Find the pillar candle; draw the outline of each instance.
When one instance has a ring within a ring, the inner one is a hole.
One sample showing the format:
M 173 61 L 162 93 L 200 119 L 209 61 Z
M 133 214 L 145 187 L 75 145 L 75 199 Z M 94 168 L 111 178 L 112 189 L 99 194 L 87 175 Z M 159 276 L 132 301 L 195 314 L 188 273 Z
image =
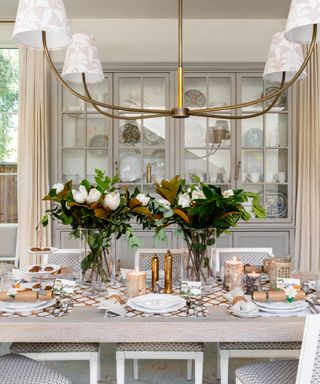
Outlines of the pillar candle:
M 234 256 L 233 260 L 229 260 L 225 261 L 224 268 L 224 288 L 229 291 L 236 287 L 242 287 L 243 283 L 244 263 L 239 260 L 235 257 Z
M 146 271 L 141 271 L 137 270 L 135 271 L 131 271 L 127 272 L 126 277 L 126 287 L 127 295 L 130 297 L 135 297 L 140 295 L 144 295 L 146 291 Z
M 246 278 L 246 292 L 247 294 L 251 294 L 255 291 L 260 291 L 261 289 L 261 274 L 254 271 L 251 273 L 247 273 Z

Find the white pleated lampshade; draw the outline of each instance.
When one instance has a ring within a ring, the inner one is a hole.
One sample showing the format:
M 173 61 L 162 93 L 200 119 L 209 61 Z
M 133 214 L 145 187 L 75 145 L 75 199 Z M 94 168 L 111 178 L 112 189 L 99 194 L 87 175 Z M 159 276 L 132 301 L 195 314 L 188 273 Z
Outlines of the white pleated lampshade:
M 311 42 L 312 38 L 313 24 L 318 24 L 317 39 L 319 42 L 320 38 L 320 0 L 292 0 L 288 18 L 285 31 L 285 35 L 286 39 L 297 42 L 302 43 L 307 43 Z
M 42 31 L 46 31 L 47 45 L 49 49 L 57 49 L 66 47 L 71 41 L 71 34 L 68 20 L 67 18 L 63 0 L 20 0 L 18 8 L 14 30 L 13 34 L 13 38 L 17 43 L 27 47 L 38 48 L 42 48 Z
M 293 76 L 297 73 L 301 66 L 303 62 L 304 58 L 302 48 L 300 44 L 289 41 L 284 37 L 284 32 L 278 32 L 273 35 L 269 51 L 266 62 L 263 76 L 265 80 L 272 82 L 280 82 L 282 78 L 282 73 L 286 71 L 286 76 L 285 78 L 286 82 L 292 79 Z M 300 76 L 299 79 L 304 79 L 307 75 L 305 69 Z
M 104 79 L 104 75 L 95 39 L 92 37 L 82 33 L 77 33 L 72 36 L 72 42 L 68 47 L 65 59 L 62 75 L 64 80 L 76 83 L 82 83 L 82 73 L 85 73 L 87 83 L 95 83 L 100 82 Z

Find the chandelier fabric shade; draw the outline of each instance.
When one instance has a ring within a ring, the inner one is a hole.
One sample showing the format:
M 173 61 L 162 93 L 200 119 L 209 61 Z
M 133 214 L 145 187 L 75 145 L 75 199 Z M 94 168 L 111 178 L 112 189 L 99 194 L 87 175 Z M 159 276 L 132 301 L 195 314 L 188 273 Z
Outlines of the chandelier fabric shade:
M 288 17 L 285 32 L 285 38 L 291 41 L 294 41 L 300 43 L 310 43 L 312 39 L 313 25 L 318 25 L 317 41 L 320 41 L 320 4 L 319 0 L 292 0 Z
M 46 31 L 47 41 L 48 47 L 51 49 L 59 49 L 64 48 L 71 43 L 71 33 L 64 5 L 63 0 L 20 0 L 13 35 L 13 39 L 19 44 L 28 47 L 43 49 L 42 36 L 42 31 Z
M 62 74 L 62 78 L 66 81 L 69 81 L 75 83 L 82 83 L 82 73 L 86 74 L 86 79 L 87 83 L 97 83 L 103 81 L 104 77 L 103 71 L 97 47 L 95 39 L 91 36 L 82 33 L 72 34 L 72 41 L 67 50 Z
M 269 51 L 266 62 L 263 76 L 266 81 L 275 82 L 281 82 L 283 72 L 287 73 L 285 79 L 288 82 L 295 76 L 303 63 L 304 59 L 302 47 L 301 45 L 287 40 L 284 36 L 284 32 L 278 32 L 273 35 Z M 299 77 L 299 80 L 305 79 L 307 75 L 305 68 Z

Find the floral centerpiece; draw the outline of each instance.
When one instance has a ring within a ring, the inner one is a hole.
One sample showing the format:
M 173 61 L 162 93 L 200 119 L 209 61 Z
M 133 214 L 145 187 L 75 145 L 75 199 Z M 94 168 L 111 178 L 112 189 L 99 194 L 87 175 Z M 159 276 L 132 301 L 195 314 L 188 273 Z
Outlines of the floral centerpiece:
M 95 186 L 86 179 L 82 180 L 78 189 L 74 189 L 71 180 L 64 184 L 55 184 L 44 199 L 52 201 L 52 206 L 41 221 L 44 226 L 48 223 L 48 214 L 65 225 L 71 226 L 73 235 L 77 238 L 82 234 L 89 249 L 81 264 L 83 276 L 87 281 L 99 280 L 106 282 L 113 280 L 114 268 L 114 261 L 110 255 L 110 245 L 113 234 L 118 239 L 124 234 L 131 248 L 141 247 L 141 241 L 134 235 L 130 220 L 135 216 L 142 220 L 141 215 L 147 223 L 147 217 L 151 217 L 151 212 L 141 204 L 136 202 L 135 198 L 131 196 L 127 189 L 122 189 L 115 187 L 119 180 L 117 176 L 111 179 L 102 171 L 95 169 Z
M 215 244 L 217 237 L 231 228 L 236 226 L 239 220 L 249 221 L 251 217 L 251 213 L 245 209 L 244 203 L 251 202 L 252 214 L 260 219 L 266 215 L 259 202 L 259 198 L 257 194 L 239 189 L 224 191 L 219 187 L 201 182 L 197 176 L 193 176 L 193 183 L 187 184 L 185 180 L 177 176 L 170 180 L 162 180 L 156 187 L 156 191 L 161 197 L 160 199 L 152 198 L 145 204 L 153 214 L 155 219 L 155 240 L 162 240 L 166 238 L 165 228 L 172 224 L 178 225 L 176 234 L 183 236 L 189 250 L 189 256 L 187 264 L 187 279 L 207 282 L 215 274 L 210 262 L 208 252 L 208 247 Z

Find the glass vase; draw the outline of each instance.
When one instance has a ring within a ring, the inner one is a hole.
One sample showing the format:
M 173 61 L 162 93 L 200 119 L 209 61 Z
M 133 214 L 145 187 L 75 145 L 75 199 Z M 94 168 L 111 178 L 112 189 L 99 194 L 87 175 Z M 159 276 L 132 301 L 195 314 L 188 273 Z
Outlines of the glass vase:
M 197 281 L 202 282 L 202 285 L 212 285 L 215 281 L 215 265 L 213 248 L 216 246 L 216 232 L 215 228 L 206 228 L 202 229 L 190 228 L 183 231 L 188 250 L 188 258 L 186 262 L 186 279 L 190 281 Z
M 82 276 L 82 283 L 90 285 L 92 291 L 101 291 L 105 290 L 107 286 L 115 283 L 115 263 L 114 254 L 110 252 L 111 246 L 111 239 L 106 230 L 100 229 L 90 229 L 86 228 L 80 230 L 82 258 L 81 264 Z

